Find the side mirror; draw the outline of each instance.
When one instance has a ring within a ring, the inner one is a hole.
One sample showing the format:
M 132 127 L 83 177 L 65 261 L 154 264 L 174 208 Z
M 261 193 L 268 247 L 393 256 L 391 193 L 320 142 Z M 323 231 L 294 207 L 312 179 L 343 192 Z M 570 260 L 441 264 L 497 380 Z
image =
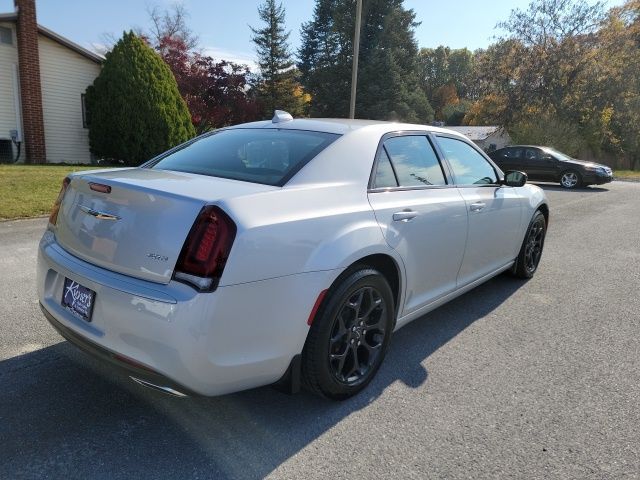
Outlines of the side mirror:
M 524 172 L 516 171 L 507 171 L 504 176 L 502 183 L 504 185 L 512 187 L 520 187 L 524 186 L 527 181 L 528 177 Z

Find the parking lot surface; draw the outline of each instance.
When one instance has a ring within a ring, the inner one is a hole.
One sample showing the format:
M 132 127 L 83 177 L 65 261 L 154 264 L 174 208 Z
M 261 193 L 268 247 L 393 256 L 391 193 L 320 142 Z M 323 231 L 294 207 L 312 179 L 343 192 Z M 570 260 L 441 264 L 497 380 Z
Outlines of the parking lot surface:
M 551 205 L 551 220 L 544 252 L 537 276 L 527 282 L 500 276 L 394 333 L 389 353 L 376 379 L 362 394 L 338 404 L 303 393 L 290 397 L 267 387 L 217 398 L 172 398 L 133 384 L 124 376 L 77 351 L 54 332 L 39 311 L 35 290 L 36 247 L 47 219 L 0 222 L 0 478 L 139 479 L 345 478 L 638 478 L 640 473 L 640 184 L 615 182 L 605 186 L 569 191 L 544 184 Z

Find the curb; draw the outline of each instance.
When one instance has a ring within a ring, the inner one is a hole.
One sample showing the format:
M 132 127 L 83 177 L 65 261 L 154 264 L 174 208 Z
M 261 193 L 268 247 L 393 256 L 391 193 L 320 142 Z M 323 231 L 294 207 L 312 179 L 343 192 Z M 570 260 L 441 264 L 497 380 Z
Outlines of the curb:
M 9 222 L 18 221 L 33 220 L 47 218 L 50 216 L 48 214 L 44 214 L 42 215 L 27 217 L 20 217 L 8 219 L 0 219 L 0 224 Z

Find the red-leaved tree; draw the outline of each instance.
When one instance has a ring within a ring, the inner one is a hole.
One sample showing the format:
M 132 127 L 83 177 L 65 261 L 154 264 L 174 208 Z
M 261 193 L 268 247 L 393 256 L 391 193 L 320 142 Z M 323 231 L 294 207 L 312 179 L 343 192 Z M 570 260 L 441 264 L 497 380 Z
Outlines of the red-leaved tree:
M 190 52 L 187 45 L 181 38 L 167 36 L 160 39 L 157 49 L 175 76 L 179 90 L 187 104 L 196 130 L 200 133 L 213 129 L 254 120 L 258 118 L 259 108 L 250 86 L 251 73 L 247 67 L 223 60 L 217 61 L 211 57 L 195 52 Z

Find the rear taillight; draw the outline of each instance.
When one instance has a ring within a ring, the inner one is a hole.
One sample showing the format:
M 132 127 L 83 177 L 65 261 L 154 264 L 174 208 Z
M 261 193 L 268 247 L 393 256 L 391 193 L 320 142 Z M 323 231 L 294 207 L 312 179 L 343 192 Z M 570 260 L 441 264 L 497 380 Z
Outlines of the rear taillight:
M 51 213 L 49 219 L 49 224 L 56 225 L 58 214 L 67 188 L 71 181 L 69 177 L 65 177 L 62 182 L 61 189 L 57 198 L 52 208 Z
M 236 233 L 236 225 L 221 209 L 215 206 L 206 206 L 201 210 L 188 235 L 177 262 L 174 273 L 174 279 L 190 284 L 201 291 L 212 291 L 217 287 L 231 249 Z

